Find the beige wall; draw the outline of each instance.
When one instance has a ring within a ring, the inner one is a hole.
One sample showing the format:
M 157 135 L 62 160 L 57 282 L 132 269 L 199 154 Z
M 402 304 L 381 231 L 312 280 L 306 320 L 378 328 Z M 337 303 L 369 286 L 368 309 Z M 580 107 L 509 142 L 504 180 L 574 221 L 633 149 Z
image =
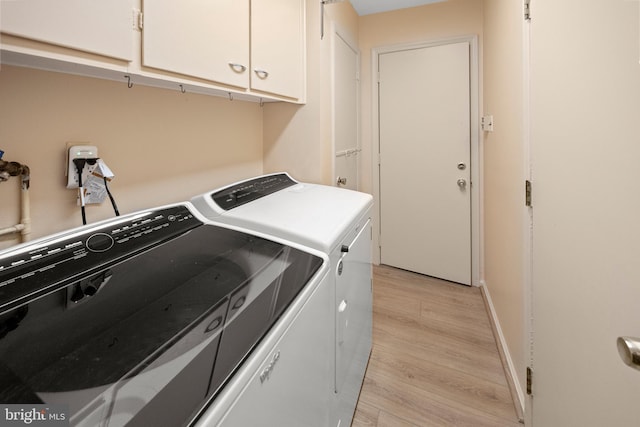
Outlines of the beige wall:
M 525 384 L 526 357 L 525 350 L 525 331 L 524 252 L 525 212 L 524 202 L 525 161 L 523 119 L 523 28 L 522 3 L 510 0 L 484 0 L 484 114 L 491 114 L 494 118 L 494 132 L 484 132 L 484 234 L 485 270 L 484 279 L 491 296 L 510 355 L 521 387 Z
M 307 84 L 305 105 L 297 105 L 282 103 L 264 105 L 264 169 L 266 173 L 281 171 L 287 171 L 297 180 L 318 183 L 327 183 L 330 154 L 327 144 L 327 136 L 321 120 L 323 77 L 321 60 L 320 25 L 319 5 L 315 2 L 307 0 L 306 5 Z
M 258 104 L 146 87 L 137 85 L 130 89 L 122 83 L 7 66 L 3 66 L 0 72 L 0 149 L 5 151 L 4 160 L 27 164 L 31 169 L 31 206 L 33 238 L 81 225 L 80 211 L 76 204 L 76 191 L 65 189 L 66 179 L 64 175 L 65 143 L 69 141 L 86 141 L 98 146 L 99 154 L 116 175 L 111 188 L 122 213 L 184 200 L 198 193 L 232 181 L 262 173 L 262 111 Z M 18 181 L 14 178 L 0 185 L 0 228 L 16 224 L 18 219 Z M 100 206 L 88 206 L 87 217 L 90 222 L 114 216 L 109 201 Z M 14 236 L 0 238 L 0 248 L 18 243 Z
M 0 72 L 0 148 L 6 152 L 4 159 L 29 165 L 32 170 L 32 239 L 79 225 L 81 220 L 76 203 L 76 191 L 65 189 L 64 164 L 66 141 L 86 141 L 98 146 L 100 155 L 117 175 L 111 186 L 122 213 L 188 199 L 193 195 L 229 182 L 265 172 L 287 171 L 300 180 L 328 184 L 332 182 L 331 102 L 330 95 L 330 36 L 320 40 L 320 9 L 317 1 L 307 0 L 307 103 L 303 105 L 280 103 L 266 104 L 262 108 L 257 104 L 135 85 L 131 90 L 121 83 L 35 70 L 4 66 Z M 18 179 L 0 185 L 0 228 L 18 223 Z M 326 6 L 325 30 L 328 34 L 332 20 L 357 40 L 357 15 L 349 2 Z M 114 215 L 109 204 L 88 206 L 87 215 L 90 223 Z M 0 249 L 18 243 L 16 235 L 0 237 Z
M 65 189 L 64 162 L 66 141 L 85 141 L 98 146 L 100 155 L 117 175 L 110 185 L 122 213 L 188 199 L 193 195 L 230 182 L 265 172 L 288 171 L 299 180 L 330 184 L 332 180 L 331 104 L 330 93 L 330 36 L 320 40 L 320 9 L 317 1 L 307 0 L 307 103 L 303 105 L 280 103 L 266 104 L 262 108 L 257 104 L 135 85 L 131 90 L 121 83 L 35 70 L 4 66 L 0 72 L 0 148 L 6 152 L 3 159 L 28 164 L 33 172 L 31 192 L 33 238 L 80 225 L 81 220 L 75 191 Z M 16 224 L 18 220 L 19 184 L 16 178 L 0 185 L 0 228 Z M 358 18 L 349 2 L 326 6 L 325 31 L 328 35 L 332 20 L 357 40 Z M 113 212 L 108 202 L 100 206 L 90 205 L 86 211 L 89 222 L 111 217 Z M 16 235 L 0 237 L 0 249 L 18 243 Z
M 326 5 L 325 39 L 320 41 L 320 8 L 317 1 L 307 0 L 307 104 L 273 103 L 261 108 L 258 104 L 138 86 L 128 89 L 121 83 L 4 66 L 0 72 L 0 149 L 6 150 L 5 159 L 25 163 L 32 168 L 32 217 L 34 238 L 81 224 L 74 191 L 65 189 L 64 154 L 66 141 L 88 141 L 98 146 L 100 154 L 117 175 L 111 186 L 122 213 L 186 199 L 199 192 L 262 172 L 288 171 L 298 180 L 332 184 L 332 161 L 330 78 L 330 24 L 333 20 L 359 44 L 361 53 L 361 115 L 362 169 L 360 187 L 372 193 L 372 109 L 371 48 L 404 43 L 428 41 L 463 35 L 478 34 L 484 70 L 482 109 L 495 117 L 495 132 L 484 135 L 484 279 L 491 294 L 512 360 L 519 375 L 524 372 L 522 230 L 522 182 L 523 178 L 522 121 L 520 3 L 509 0 L 483 0 L 465 0 L 451 0 L 441 3 L 358 18 L 348 2 Z M 18 180 L 0 184 L 0 227 L 17 223 Z M 88 208 L 90 222 L 113 216 L 109 203 Z M 16 244 L 16 239 L 0 238 L 0 248 Z
M 332 159 L 333 151 L 331 120 L 332 113 L 331 84 L 331 25 L 333 21 L 357 42 L 358 16 L 349 2 L 330 4 L 325 7 L 324 39 L 320 40 L 320 4 L 314 0 L 307 0 L 306 6 L 307 22 L 307 101 L 305 105 L 295 105 L 282 103 L 268 104 L 264 106 L 264 172 L 288 171 L 298 180 L 332 185 L 333 181 Z
M 478 34 L 480 50 L 480 82 L 481 114 L 494 114 L 495 132 L 484 133 L 480 148 L 483 178 L 483 206 L 481 214 L 484 230 L 483 264 L 481 274 L 491 297 L 513 367 L 522 385 L 526 363 L 524 351 L 523 231 L 523 183 L 524 177 L 522 71 L 522 4 L 511 0 L 450 0 L 431 5 L 361 17 L 359 21 L 359 38 L 361 53 L 363 171 L 361 184 L 364 191 L 372 192 L 376 186 L 372 181 L 372 151 L 377 145 L 373 138 L 372 124 L 375 105 L 372 101 L 371 48 L 407 43 L 437 40 L 464 35 Z
M 362 16 L 359 21 L 359 42 L 361 53 L 361 133 L 362 137 L 361 176 L 360 188 L 365 192 L 374 194 L 377 188 L 377 183 L 372 181 L 375 176 L 372 163 L 377 157 L 374 152 L 377 148 L 373 129 L 377 106 L 372 99 L 372 49 L 397 45 L 432 41 L 468 35 L 477 35 L 481 53 L 482 49 L 482 2 L 477 0 L 450 0 L 445 2 L 388 12 Z M 378 233 L 374 233 L 374 260 L 379 259 Z M 373 227 L 379 230 L 378 208 L 376 199 L 374 210 Z
M 372 68 L 371 49 L 377 47 L 391 46 L 396 44 L 429 41 L 464 35 L 478 35 L 481 47 L 482 23 L 482 2 L 478 0 L 450 0 L 441 3 L 389 12 L 362 16 L 359 21 L 359 41 L 361 53 L 362 135 L 362 177 L 361 188 L 366 192 L 372 192 L 374 187 L 372 181 L 372 147 L 376 145 L 372 140 L 372 123 L 373 105 L 371 97 L 372 89 L 371 72 Z

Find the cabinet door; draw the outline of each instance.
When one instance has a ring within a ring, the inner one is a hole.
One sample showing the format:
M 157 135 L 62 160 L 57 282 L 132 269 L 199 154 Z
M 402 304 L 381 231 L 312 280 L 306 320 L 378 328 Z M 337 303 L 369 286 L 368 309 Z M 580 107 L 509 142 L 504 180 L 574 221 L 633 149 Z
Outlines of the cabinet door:
M 303 97 L 304 71 L 304 3 L 300 0 L 251 0 L 251 89 L 272 93 L 292 98 L 299 98 Z
M 239 87 L 248 88 L 249 82 L 249 0 L 220 0 L 212 1 L 190 0 L 155 0 L 151 1 L 143 0 L 144 23 L 143 32 L 143 65 L 146 66 Z
M 133 55 L 132 0 L 56 0 L 22 0 L 18 1 L 1 1 L 0 28 L 4 33 L 51 44 L 124 60 L 131 62 Z
M 329 277 L 327 275 L 302 308 L 300 312 L 239 397 L 218 425 L 224 427 L 251 426 L 256 427 L 291 426 L 324 427 L 329 425 L 330 396 L 332 395 L 331 376 L 332 347 L 330 343 L 333 335 L 333 325 L 329 308 L 332 294 Z

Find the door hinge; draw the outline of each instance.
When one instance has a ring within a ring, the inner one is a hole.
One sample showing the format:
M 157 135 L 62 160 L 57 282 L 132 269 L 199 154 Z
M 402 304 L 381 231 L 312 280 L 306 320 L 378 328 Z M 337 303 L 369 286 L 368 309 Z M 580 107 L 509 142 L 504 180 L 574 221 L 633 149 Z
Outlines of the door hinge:
M 525 182 L 525 204 L 528 208 L 532 206 L 531 194 L 532 190 L 531 187 L 531 183 L 528 179 Z
M 530 21 L 531 19 L 531 6 L 530 4 L 531 0 L 524 0 L 524 18 L 526 21 Z
M 532 395 L 532 369 L 529 367 L 527 367 L 526 370 L 526 391 L 527 395 Z

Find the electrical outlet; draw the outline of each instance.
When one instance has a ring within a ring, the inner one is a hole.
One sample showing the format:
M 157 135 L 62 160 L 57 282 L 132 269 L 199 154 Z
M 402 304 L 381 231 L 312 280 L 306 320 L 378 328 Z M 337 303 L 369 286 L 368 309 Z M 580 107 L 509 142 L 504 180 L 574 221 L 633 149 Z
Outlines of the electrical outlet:
M 96 146 L 86 145 L 75 145 L 67 143 L 67 165 L 66 169 L 67 179 L 67 188 L 70 189 L 78 188 L 79 184 L 78 174 L 76 166 L 73 161 L 75 159 L 98 159 L 98 150 Z M 82 171 L 82 181 L 84 183 L 96 167 L 95 161 L 93 165 L 86 164 Z

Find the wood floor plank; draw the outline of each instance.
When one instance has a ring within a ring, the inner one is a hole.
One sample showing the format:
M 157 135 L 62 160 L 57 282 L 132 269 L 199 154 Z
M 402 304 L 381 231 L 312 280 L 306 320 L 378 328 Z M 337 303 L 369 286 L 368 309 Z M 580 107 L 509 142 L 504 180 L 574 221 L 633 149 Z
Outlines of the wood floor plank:
M 380 425 L 380 409 L 375 406 L 369 404 L 363 400 L 359 400 L 357 406 L 355 415 L 353 421 L 351 425 L 353 427 L 375 427 Z
M 381 283 L 390 282 L 403 289 L 407 289 L 428 295 L 445 298 L 454 298 L 458 297 L 463 298 L 470 294 L 477 294 L 479 290 L 473 287 L 466 286 L 444 281 L 440 279 L 422 275 L 391 267 L 385 266 L 376 266 L 376 280 Z M 480 304 L 475 299 L 469 299 L 471 304 Z
M 499 377 L 504 375 L 497 348 L 490 348 L 469 343 L 460 338 L 442 334 L 430 328 L 426 328 L 414 321 L 376 314 L 374 318 L 373 339 L 376 344 L 393 349 L 395 348 L 432 358 L 437 362 L 449 367 L 471 373 L 476 373 L 482 376 L 487 371 L 491 377 Z
M 461 426 L 478 427 L 517 427 L 517 422 L 490 416 L 473 408 L 458 406 L 451 406 L 445 403 L 437 395 L 414 386 L 394 381 L 391 381 L 375 372 L 371 375 L 366 377 L 361 398 L 369 404 L 378 407 L 385 407 L 384 411 L 389 413 L 400 419 L 418 426 L 439 427 Z
M 377 427 L 422 427 L 415 424 L 406 421 L 402 419 L 384 411 L 381 411 L 379 417 Z
M 500 358 L 482 296 L 479 289 L 455 284 L 389 267 L 376 267 L 374 269 L 374 309 L 373 348 L 354 421 L 352 426 L 407 426 L 435 426 L 512 427 L 520 426 L 509 391 Z
M 418 358 L 408 354 L 383 348 L 377 347 L 371 356 L 370 367 L 391 380 L 411 385 L 434 394 L 445 403 L 451 406 L 463 405 L 465 407 L 472 407 L 478 410 L 497 417 L 509 419 L 515 416 L 514 408 L 508 388 L 505 384 L 499 384 L 473 376 L 457 370 L 444 367 L 423 358 Z

